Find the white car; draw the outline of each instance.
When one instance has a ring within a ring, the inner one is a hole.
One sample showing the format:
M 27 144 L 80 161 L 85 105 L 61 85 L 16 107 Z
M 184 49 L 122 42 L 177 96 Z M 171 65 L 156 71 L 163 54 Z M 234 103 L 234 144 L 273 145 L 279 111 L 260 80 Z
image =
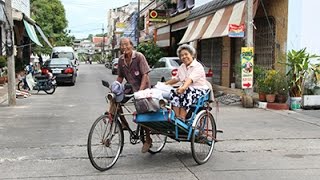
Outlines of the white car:
M 158 81 L 163 82 L 164 82 L 171 79 L 177 75 L 178 68 L 181 64 L 182 63 L 180 59 L 177 57 L 162 57 L 152 68 L 152 69 L 149 74 L 151 85 L 154 86 Z M 204 67 L 206 74 L 207 80 L 210 82 L 212 82 L 212 76 L 213 74 L 211 69 L 207 67 L 204 66 Z

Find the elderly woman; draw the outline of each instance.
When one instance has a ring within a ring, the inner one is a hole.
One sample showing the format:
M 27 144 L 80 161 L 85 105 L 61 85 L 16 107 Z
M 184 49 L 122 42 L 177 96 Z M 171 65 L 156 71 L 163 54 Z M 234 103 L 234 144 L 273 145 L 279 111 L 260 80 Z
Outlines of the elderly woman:
M 177 118 L 185 121 L 187 113 L 191 105 L 197 102 L 197 99 L 208 91 L 209 87 L 205 84 L 207 83 L 206 78 L 204 67 L 195 58 L 196 52 L 194 48 L 189 45 L 185 44 L 180 46 L 177 50 L 177 54 L 183 63 L 182 63 L 178 69 L 178 75 L 174 78 L 164 83 L 170 85 L 176 84 L 176 83 L 180 82 L 183 84 L 175 90 L 172 90 L 170 96 L 171 103 L 175 112 Z

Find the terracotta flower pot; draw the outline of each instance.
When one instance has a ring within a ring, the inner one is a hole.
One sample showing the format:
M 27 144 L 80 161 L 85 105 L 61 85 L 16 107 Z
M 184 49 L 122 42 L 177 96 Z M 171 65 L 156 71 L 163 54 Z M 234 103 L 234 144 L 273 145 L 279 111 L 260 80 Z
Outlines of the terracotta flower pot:
M 0 84 L 5 84 L 6 80 L 5 82 L 5 77 L 0 77 Z
M 286 103 L 287 99 L 287 96 L 285 95 L 277 94 L 276 97 L 276 102 L 281 103 Z
M 266 102 L 266 94 L 262 92 L 259 92 L 258 96 L 259 94 L 259 101 L 264 102 Z
M 274 94 L 266 94 L 266 101 L 270 103 L 271 103 L 275 102 L 275 99 L 276 95 Z

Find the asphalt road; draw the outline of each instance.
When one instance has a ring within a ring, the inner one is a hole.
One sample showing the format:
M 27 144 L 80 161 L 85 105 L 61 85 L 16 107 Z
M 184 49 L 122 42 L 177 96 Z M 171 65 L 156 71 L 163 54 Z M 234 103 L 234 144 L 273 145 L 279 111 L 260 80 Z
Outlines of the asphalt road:
M 222 141 L 217 143 L 212 158 L 205 164 L 200 166 L 196 164 L 191 155 L 190 143 L 179 143 L 170 139 L 161 153 L 154 155 L 140 153 L 142 144 L 131 145 L 126 138 L 123 153 L 113 168 L 104 172 L 100 172 L 93 168 L 89 162 L 86 150 L 87 138 L 92 122 L 106 110 L 105 98 L 106 90 L 101 84 L 101 79 L 112 81 L 117 77 L 102 65 L 92 64 L 80 64 L 79 69 L 79 75 L 75 86 L 59 86 L 53 95 L 46 95 L 43 91 L 25 99 L 18 99 L 16 107 L 0 106 L 0 179 L 131 179 L 182 179 L 186 180 L 193 179 L 245 180 L 296 179 L 320 179 L 320 116 L 319 111 L 274 111 L 259 109 L 244 109 L 240 105 L 226 106 L 221 106 L 216 116 L 218 128 L 225 131 L 217 137 Z

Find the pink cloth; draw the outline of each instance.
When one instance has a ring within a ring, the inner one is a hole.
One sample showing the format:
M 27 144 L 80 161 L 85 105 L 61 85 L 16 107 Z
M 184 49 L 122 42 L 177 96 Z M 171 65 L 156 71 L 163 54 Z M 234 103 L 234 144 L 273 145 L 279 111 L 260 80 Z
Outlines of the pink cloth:
M 209 87 L 207 85 L 206 77 L 204 68 L 201 63 L 194 59 L 191 64 L 187 67 L 183 62 L 178 69 L 178 74 L 176 78 L 177 79 L 182 82 L 186 81 L 187 79 L 191 79 L 193 83 L 189 86 L 191 87 L 205 89 L 209 89 Z

